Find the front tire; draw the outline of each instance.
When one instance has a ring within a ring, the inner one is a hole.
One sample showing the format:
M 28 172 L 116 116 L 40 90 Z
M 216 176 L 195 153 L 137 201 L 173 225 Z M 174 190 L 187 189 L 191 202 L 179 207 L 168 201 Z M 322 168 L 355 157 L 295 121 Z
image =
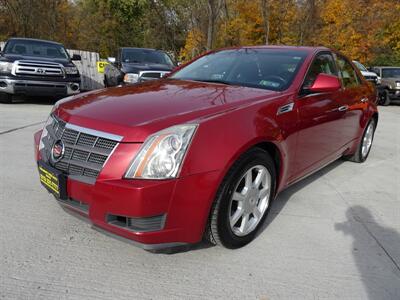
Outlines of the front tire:
M 353 155 L 347 158 L 347 160 L 354 162 L 361 163 L 365 162 L 367 159 L 369 155 L 372 145 L 377 124 L 375 119 L 373 117 L 369 122 L 365 129 L 356 151 Z
M 388 90 L 384 90 L 381 95 L 380 98 L 380 104 L 384 106 L 386 106 L 390 105 L 391 101 L 390 97 L 389 92 Z
M 233 249 L 241 247 L 252 241 L 255 237 L 257 232 L 264 222 L 270 209 L 271 203 L 275 194 L 276 178 L 276 174 L 275 165 L 269 153 L 259 148 L 254 148 L 242 155 L 234 164 L 224 179 L 219 189 L 211 211 L 209 222 L 207 227 L 206 236 L 209 241 L 214 244 L 220 244 L 227 248 Z
M 4 93 L 0 93 L 0 101 L 1 103 L 10 104 L 12 103 L 13 99 L 11 94 Z

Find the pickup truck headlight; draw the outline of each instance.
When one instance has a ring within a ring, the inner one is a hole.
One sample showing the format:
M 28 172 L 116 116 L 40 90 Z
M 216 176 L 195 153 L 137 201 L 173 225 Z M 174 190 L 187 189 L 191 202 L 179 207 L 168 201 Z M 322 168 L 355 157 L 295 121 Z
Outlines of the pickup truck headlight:
M 195 124 L 179 125 L 168 128 L 158 132 L 148 137 L 142 146 L 131 164 L 124 177 L 132 179 L 134 178 L 147 179 L 164 179 L 175 178 L 177 177 L 185 155 L 190 144 L 197 127 L 196 123 Z
M 78 69 L 75 67 L 64 67 L 65 71 L 65 73 L 71 75 L 78 74 Z
M 12 69 L 13 63 L 7 62 L 3 62 L 5 61 L 1 62 L 0 60 L 0 72 L 5 73 L 10 73 Z
M 133 73 L 128 73 L 126 74 L 125 75 L 123 81 L 126 83 L 134 83 L 138 82 L 139 76 L 139 74 Z

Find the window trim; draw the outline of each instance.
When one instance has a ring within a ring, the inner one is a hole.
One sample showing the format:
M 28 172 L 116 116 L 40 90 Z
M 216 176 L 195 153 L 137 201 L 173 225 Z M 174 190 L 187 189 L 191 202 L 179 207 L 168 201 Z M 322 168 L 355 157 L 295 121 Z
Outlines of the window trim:
M 339 73 L 339 77 L 342 84 L 342 89 L 346 90 L 346 89 L 362 86 L 363 82 L 363 81 L 359 76 L 358 72 L 357 72 L 355 67 L 344 55 L 340 54 L 335 54 L 335 63 L 336 61 L 338 72 L 340 69 L 340 65 L 339 67 L 338 59 L 340 58 L 349 64 L 353 70 L 356 76 L 357 84 L 356 86 L 350 87 L 346 87 L 345 83 L 344 83 L 341 71 Z

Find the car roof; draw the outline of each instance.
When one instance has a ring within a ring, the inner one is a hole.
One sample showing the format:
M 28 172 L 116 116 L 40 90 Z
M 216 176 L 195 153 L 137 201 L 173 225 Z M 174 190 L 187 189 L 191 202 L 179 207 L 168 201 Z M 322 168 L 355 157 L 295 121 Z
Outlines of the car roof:
M 31 41 L 42 42 L 58 45 L 62 46 L 62 44 L 57 42 L 46 40 L 30 38 L 10 38 L 6 41 L 13 41 L 11 40 L 18 41 Z
M 222 50 L 235 49 L 273 49 L 292 50 L 305 51 L 309 53 L 313 53 L 321 51 L 328 51 L 337 52 L 333 50 L 326 47 L 322 47 L 302 46 L 296 46 L 276 45 L 259 45 L 257 46 L 247 46 L 233 47 L 229 47 L 221 49 L 216 49 L 216 51 Z
M 134 47 L 121 47 L 120 49 L 124 50 L 126 49 L 130 50 L 128 49 L 135 50 L 141 50 L 156 51 L 162 51 L 164 50 L 150 48 L 146 48 Z
M 388 69 L 396 68 L 400 68 L 400 66 L 374 66 L 373 68 Z

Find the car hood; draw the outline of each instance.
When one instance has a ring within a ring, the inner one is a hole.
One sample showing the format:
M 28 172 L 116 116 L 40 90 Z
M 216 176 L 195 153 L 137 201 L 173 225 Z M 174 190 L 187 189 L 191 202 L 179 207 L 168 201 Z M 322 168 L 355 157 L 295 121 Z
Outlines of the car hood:
M 125 73 L 138 73 L 141 71 L 153 71 L 151 70 L 158 71 L 170 71 L 174 68 L 173 67 L 168 65 L 151 63 L 122 63 L 122 71 Z
M 12 54 L 4 54 L 2 58 L 1 56 L 0 59 L 4 61 L 13 62 L 17 60 L 29 60 L 45 62 L 50 62 L 62 64 L 64 66 L 73 66 L 73 64 L 70 60 L 66 59 L 56 59 L 43 57 L 33 56 L 16 55 Z
M 365 71 L 361 71 L 362 75 L 365 76 L 377 77 L 377 74 L 373 72 Z
M 173 125 L 192 122 L 200 122 L 202 118 L 207 118 L 259 99 L 274 98 L 282 93 L 259 89 L 210 83 L 165 79 L 134 85 L 98 90 L 76 96 L 59 101 L 56 105 L 55 113 L 65 121 L 80 126 L 123 136 L 123 142 L 143 142 L 150 134 Z

